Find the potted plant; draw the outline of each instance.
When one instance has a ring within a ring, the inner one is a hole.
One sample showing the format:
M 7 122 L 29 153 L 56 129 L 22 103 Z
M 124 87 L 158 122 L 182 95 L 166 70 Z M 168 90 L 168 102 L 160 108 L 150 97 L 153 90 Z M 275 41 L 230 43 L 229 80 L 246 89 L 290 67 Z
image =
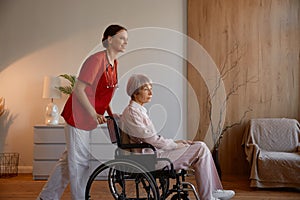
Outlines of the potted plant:
M 70 95 L 72 93 L 74 85 L 75 85 L 76 80 L 76 76 L 67 74 L 63 74 L 58 76 L 61 77 L 67 80 L 68 80 L 69 84 L 70 85 L 65 86 L 61 86 L 57 87 L 59 91 L 63 93 L 63 94 Z
M 4 113 L 5 109 L 5 100 L 2 96 L 0 99 L 0 115 L 1 117 Z

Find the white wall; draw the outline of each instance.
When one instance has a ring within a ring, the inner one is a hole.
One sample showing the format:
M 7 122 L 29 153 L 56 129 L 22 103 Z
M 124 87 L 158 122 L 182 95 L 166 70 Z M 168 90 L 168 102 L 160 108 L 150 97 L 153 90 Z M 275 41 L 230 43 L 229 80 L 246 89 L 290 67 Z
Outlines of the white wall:
M 20 172 L 30 172 L 32 164 L 33 152 L 33 126 L 44 122 L 44 108 L 48 101 L 42 98 L 42 87 L 44 75 L 58 75 L 64 73 L 77 74 L 81 63 L 91 50 L 99 44 L 103 30 L 111 23 L 123 24 L 129 31 L 129 40 L 128 51 L 119 58 L 120 64 L 119 76 L 121 85 L 113 99 L 112 106 L 115 112 L 120 112 L 129 101 L 124 91 L 124 86 L 129 75 L 136 72 L 147 73 L 153 80 L 155 84 L 153 102 L 148 107 L 157 127 L 170 137 L 183 137 L 186 129 L 186 122 L 185 63 L 180 54 L 184 54 L 184 42 L 175 38 L 164 35 L 171 30 L 178 31 L 173 34 L 186 33 L 186 0 L 130 0 L 124 1 L 112 0 L 108 1 L 100 0 L 83 1 L 79 0 L 1 0 L 0 5 L 0 95 L 6 98 L 7 113 L 0 118 L 0 152 L 20 152 Z M 63 98 L 55 101 L 61 110 L 67 97 L 63 95 Z M 161 27 L 161 35 L 157 34 L 157 29 L 144 27 Z M 171 49 L 179 49 L 179 54 L 174 53 Z

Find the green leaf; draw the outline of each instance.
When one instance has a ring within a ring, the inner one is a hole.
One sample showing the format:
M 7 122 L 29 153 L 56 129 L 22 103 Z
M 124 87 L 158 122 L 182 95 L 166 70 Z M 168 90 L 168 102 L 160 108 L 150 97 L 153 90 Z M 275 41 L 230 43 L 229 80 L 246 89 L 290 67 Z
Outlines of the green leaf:
M 57 87 L 58 90 L 65 94 L 70 95 L 72 93 L 74 85 L 75 85 L 76 80 L 76 76 L 67 74 L 62 74 L 58 76 L 64 78 L 70 82 L 70 85 L 68 86 L 63 86 Z
M 76 81 L 76 77 L 74 75 L 62 74 L 63 75 L 59 75 L 59 76 L 64 78 L 68 80 L 70 82 L 71 86 L 75 86 L 74 85 Z

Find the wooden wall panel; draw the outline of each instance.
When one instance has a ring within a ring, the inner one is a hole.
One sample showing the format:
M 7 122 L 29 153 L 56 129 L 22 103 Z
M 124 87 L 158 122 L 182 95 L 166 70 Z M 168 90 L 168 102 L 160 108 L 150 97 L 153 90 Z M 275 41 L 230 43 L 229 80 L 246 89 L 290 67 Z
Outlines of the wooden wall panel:
M 188 35 L 202 45 L 214 60 L 220 71 L 228 97 L 225 126 L 241 121 L 246 111 L 249 111 L 239 125 L 232 128 L 224 134 L 220 147 L 220 160 L 223 173 L 230 174 L 234 173 L 243 174 L 248 172 L 248 167 L 241 146 L 242 137 L 245 125 L 250 118 L 277 117 L 295 118 L 299 120 L 299 95 L 300 73 L 300 0 L 188 0 Z M 191 102 L 188 106 L 189 114 L 199 109 L 201 116 L 198 133 L 196 139 L 204 139 L 209 122 L 207 107 L 207 88 L 200 74 L 189 63 L 188 68 L 188 79 L 197 94 L 200 108 L 195 107 Z M 194 122 L 190 118 L 188 121 Z

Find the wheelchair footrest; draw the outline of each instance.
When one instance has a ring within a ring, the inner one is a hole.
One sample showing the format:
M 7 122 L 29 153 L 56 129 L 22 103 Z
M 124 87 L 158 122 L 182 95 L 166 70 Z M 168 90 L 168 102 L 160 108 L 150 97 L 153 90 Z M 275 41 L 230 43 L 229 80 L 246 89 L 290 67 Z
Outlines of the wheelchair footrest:
M 199 196 L 194 185 L 192 183 L 188 182 L 183 182 L 181 183 L 183 187 L 183 191 L 193 191 L 194 194 L 197 200 L 200 200 Z

